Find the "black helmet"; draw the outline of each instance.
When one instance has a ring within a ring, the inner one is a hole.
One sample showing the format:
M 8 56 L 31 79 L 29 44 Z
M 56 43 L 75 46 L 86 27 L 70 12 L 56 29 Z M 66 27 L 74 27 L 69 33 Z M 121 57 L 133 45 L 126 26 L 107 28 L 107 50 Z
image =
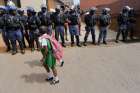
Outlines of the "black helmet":
M 93 7 L 90 9 L 90 14 L 94 14 L 96 12 L 97 8 Z

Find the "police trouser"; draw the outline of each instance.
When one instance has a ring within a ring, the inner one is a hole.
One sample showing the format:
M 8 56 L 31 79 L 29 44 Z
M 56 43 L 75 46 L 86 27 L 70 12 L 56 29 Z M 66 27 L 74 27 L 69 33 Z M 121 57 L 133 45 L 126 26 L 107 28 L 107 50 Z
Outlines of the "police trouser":
M 30 40 L 30 42 L 31 48 L 35 48 L 34 45 L 34 40 L 36 43 L 37 48 L 39 48 L 39 42 L 38 38 L 39 34 L 38 33 L 38 29 L 34 30 L 30 30 L 29 34 Z
M 79 36 L 81 34 L 79 33 L 79 29 L 78 25 L 69 25 L 69 29 L 71 37 L 71 44 L 74 44 L 74 35 L 76 38 L 76 42 L 78 46 L 80 42 Z
M 119 26 L 119 29 L 117 33 L 116 40 L 120 40 L 119 39 L 120 34 L 122 34 L 122 38 L 124 42 L 125 41 L 127 37 L 128 32 L 127 31 L 127 25 L 123 25 Z
M 58 42 L 59 40 L 59 35 L 61 39 L 62 40 L 62 44 L 65 44 L 64 33 L 64 26 L 55 26 L 55 37 Z
M 88 42 L 87 41 L 87 37 L 88 38 L 90 32 L 91 32 L 92 38 L 92 42 L 95 43 L 95 27 L 93 26 L 94 27 L 90 26 L 86 26 L 85 29 L 86 31 L 84 39 L 84 43 Z
M 52 34 L 52 26 L 51 25 L 45 26 L 44 25 L 40 27 L 40 31 L 41 30 L 51 36 Z
M 21 32 L 22 32 L 22 38 L 23 36 L 22 40 L 24 48 L 26 48 L 25 38 L 25 34 L 23 29 Z
M 102 39 L 104 43 L 105 41 L 106 43 L 107 33 L 108 28 L 106 27 L 100 27 L 100 31 L 98 41 L 99 44 L 101 41 Z
M 30 48 L 30 42 L 28 30 L 25 30 L 24 36 L 28 43 L 28 44 Z
M 11 42 L 12 47 L 12 51 L 17 51 L 17 47 L 15 46 L 17 46 L 16 41 L 17 40 L 19 44 L 21 50 L 25 49 L 24 48 L 23 41 L 22 43 L 23 39 L 22 33 L 20 29 L 16 29 L 18 30 L 8 31 L 10 40 Z
M 3 30 L 2 31 L 2 37 L 5 44 L 8 50 L 10 50 L 11 49 L 10 42 L 8 35 L 8 32 Z
M 64 25 L 65 31 L 65 36 L 67 40 L 68 36 L 67 38 L 68 34 L 68 23 L 65 23 L 65 27 Z
M 130 38 L 133 39 L 134 34 L 134 30 L 135 24 L 134 23 L 130 23 L 128 29 L 128 30 L 130 33 Z

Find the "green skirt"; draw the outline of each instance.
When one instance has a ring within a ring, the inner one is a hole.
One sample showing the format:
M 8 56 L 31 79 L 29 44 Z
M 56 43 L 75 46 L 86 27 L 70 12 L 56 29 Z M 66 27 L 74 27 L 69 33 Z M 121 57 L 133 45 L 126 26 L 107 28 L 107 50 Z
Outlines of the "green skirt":
M 47 54 L 45 59 L 44 64 L 48 65 L 48 67 L 52 68 L 56 66 L 56 59 L 53 55 L 52 51 L 52 47 L 50 41 L 47 40 L 48 53 Z M 44 56 L 45 50 L 45 48 L 42 48 L 41 51 Z

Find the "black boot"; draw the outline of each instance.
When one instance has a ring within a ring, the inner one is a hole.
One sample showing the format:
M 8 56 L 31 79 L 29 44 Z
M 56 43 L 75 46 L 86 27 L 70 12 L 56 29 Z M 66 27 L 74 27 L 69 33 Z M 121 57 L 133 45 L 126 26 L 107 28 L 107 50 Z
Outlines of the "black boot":
M 81 47 L 80 42 L 79 36 L 76 36 L 77 46 L 80 47 Z
M 87 46 L 87 38 L 89 37 L 85 36 L 84 38 L 84 42 L 83 45 L 86 46 Z
M 107 42 L 105 41 L 103 41 L 103 44 L 107 45 Z
M 71 35 L 71 45 L 73 48 L 74 44 L 74 37 L 75 36 Z

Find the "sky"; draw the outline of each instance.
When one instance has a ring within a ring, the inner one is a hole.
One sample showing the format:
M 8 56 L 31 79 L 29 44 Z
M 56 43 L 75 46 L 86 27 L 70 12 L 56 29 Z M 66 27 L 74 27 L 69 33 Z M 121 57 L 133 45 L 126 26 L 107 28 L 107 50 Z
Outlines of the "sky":
M 74 0 L 74 4 L 80 4 L 80 0 Z

